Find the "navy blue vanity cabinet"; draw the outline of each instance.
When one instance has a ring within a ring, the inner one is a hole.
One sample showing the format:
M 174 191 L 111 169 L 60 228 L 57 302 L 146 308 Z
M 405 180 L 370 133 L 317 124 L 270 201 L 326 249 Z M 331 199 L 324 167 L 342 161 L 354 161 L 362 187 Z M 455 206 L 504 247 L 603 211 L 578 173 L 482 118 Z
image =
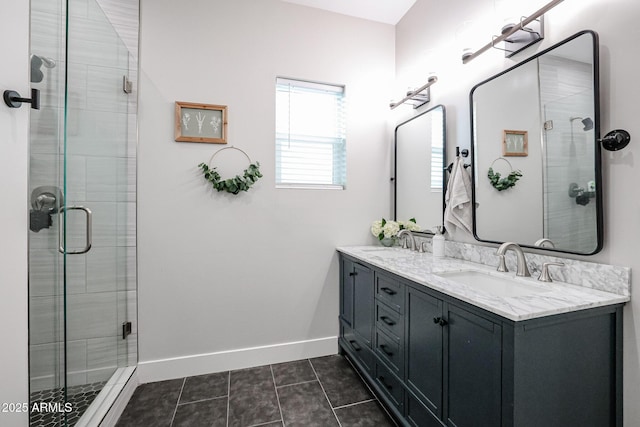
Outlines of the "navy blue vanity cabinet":
M 375 270 L 374 274 L 375 280 L 375 308 L 374 353 L 376 357 L 376 373 L 375 378 L 376 384 L 395 411 L 399 414 L 404 415 L 405 396 L 404 377 L 405 359 L 404 354 L 405 348 L 404 333 L 405 294 L 404 285 L 396 277 L 386 274 L 379 270 Z
M 402 426 L 431 427 L 622 427 L 622 303 L 519 321 L 513 321 L 345 255 L 341 255 L 340 348 L 353 362 L 390 412 Z
M 439 420 L 446 420 L 446 426 L 501 426 L 501 383 L 502 333 L 500 324 L 436 297 L 408 284 L 406 290 L 407 355 L 405 383 L 409 391 L 408 399 L 415 400 L 407 403 L 407 418 L 416 426 L 429 425 L 440 426 Z
M 372 352 L 374 300 L 374 273 L 369 267 L 349 259 L 342 257 L 340 264 L 341 275 L 340 288 L 340 327 L 341 331 L 340 344 L 345 346 L 367 372 L 373 374 L 375 368 L 373 360 L 374 356 Z

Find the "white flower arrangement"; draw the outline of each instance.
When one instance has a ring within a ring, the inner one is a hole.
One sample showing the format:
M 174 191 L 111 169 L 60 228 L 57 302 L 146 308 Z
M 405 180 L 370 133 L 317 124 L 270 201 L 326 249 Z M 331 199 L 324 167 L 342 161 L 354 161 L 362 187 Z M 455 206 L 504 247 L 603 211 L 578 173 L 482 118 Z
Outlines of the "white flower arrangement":
M 392 238 L 395 238 L 401 230 L 406 229 L 412 231 L 418 231 L 422 229 L 416 222 L 415 218 L 412 218 L 407 221 L 394 221 L 383 219 L 374 221 L 371 226 L 371 233 L 380 240 Z

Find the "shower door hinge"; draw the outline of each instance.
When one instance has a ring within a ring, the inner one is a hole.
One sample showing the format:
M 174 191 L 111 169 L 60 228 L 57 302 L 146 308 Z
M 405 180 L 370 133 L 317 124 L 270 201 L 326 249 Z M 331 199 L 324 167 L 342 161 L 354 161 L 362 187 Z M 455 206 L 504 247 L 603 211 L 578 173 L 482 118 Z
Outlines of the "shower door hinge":
M 126 337 L 132 333 L 132 322 L 123 322 L 122 327 L 122 338 L 123 340 L 127 338 Z
M 544 123 L 544 130 L 552 130 L 553 128 L 553 120 L 549 120 L 545 122 Z
M 133 85 L 131 81 L 129 80 L 127 76 L 123 76 L 123 89 L 124 93 L 128 94 L 132 93 L 133 89 Z

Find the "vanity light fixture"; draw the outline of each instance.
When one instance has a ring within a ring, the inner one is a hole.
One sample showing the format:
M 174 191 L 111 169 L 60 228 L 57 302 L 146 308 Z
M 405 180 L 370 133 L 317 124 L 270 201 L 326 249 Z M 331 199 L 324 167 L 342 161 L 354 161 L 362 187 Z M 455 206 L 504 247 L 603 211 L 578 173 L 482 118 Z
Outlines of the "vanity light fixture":
M 510 57 L 525 48 L 540 41 L 544 38 L 544 28 L 543 15 L 564 0 L 553 0 L 529 16 L 527 17 L 522 17 L 519 23 L 503 27 L 500 36 L 493 36 L 491 42 L 474 52 L 468 51 L 463 52 L 462 59 L 463 64 L 465 64 L 486 51 L 492 48 L 496 48 L 505 50 L 505 56 Z M 500 48 L 496 46 L 499 43 L 505 41 L 505 48 Z
M 390 102 L 390 108 L 393 109 L 406 102 L 411 102 L 414 109 L 416 109 L 424 105 L 430 101 L 430 86 L 434 84 L 439 79 L 434 75 L 430 75 L 427 83 L 419 88 L 412 91 L 408 91 L 405 97 L 401 100 L 397 102 Z

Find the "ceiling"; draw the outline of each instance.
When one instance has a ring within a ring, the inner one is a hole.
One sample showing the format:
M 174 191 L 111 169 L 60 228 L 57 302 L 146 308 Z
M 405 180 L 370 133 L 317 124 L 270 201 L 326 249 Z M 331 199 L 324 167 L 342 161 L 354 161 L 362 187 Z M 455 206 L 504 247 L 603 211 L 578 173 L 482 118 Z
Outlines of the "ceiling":
M 351 16 L 394 25 L 400 20 L 413 5 L 416 0 L 282 0 L 282 1 L 325 10 Z

